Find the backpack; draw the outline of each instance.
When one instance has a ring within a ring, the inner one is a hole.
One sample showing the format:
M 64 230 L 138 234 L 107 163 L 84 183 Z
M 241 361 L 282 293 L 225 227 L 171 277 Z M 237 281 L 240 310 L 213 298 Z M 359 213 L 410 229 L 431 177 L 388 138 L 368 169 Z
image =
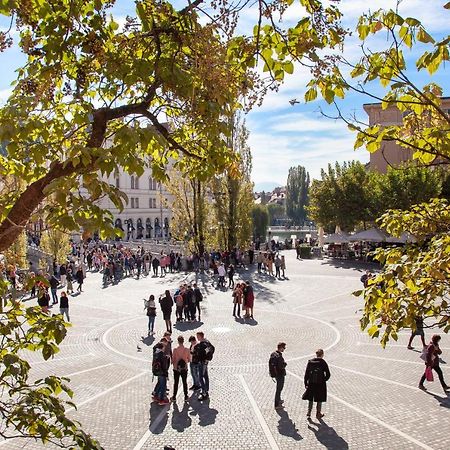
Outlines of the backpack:
M 152 365 L 152 372 L 154 376 L 161 376 L 164 374 L 163 365 L 164 352 L 160 349 L 155 349 L 153 356 Z
M 196 349 L 197 347 L 199 361 L 212 361 L 215 350 L 215 347 L 207 340 L 205 340 L 196 345 Z
M 275 377 L 277 376 L 277 365 L 278 367 L 277 360 L 277 355 L 274 353 L 272 353 L 269 359 L 269 371 L 270 377 L 274 378 Z
M 309 380 L 309 384 L 319 384 L 323 382 L 324 380 L 324 376 L 323 369 L 321 368 L 319 364 L 314 364 L 312 368 L 310 369 Z
M 187 372 L 188 369 L 187 364 L 185 360 L 181 358 L 180 360 L 179 358 L 176 369 L 179 372 Z

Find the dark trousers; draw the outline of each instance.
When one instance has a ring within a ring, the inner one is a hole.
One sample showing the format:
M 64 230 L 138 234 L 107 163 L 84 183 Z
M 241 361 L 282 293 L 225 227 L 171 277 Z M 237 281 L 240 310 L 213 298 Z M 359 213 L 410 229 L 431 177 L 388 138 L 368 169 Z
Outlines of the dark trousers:
M 237 310 L 237 314 L 239 317 L 240 315 L 240 303 L 235 303 L 233 309 L 233 316 L 235 316 L 236 314 L 236 308 Z
M 201 312 L 200 303 L 196 302 L 196 309 L 198 312 L 198 319 L 200 322 L 201 318 Z
M 439 365 L 431 368 L 438 374 L 438 376 L 439 380 L 443 388 L 447 386 L 444 380 L 442 370 Z M 420 385 L 424 385 L 423 384 L 426 379 L 425 371 L 424 374 L 422 376 L 420 381 Z
M 184 396 L 187 397 L 188 395 L 187 376 L 188 372 L 187 370 L 182 372 L 180 372 L 176 370 L 173 371 L 174 375 L 174 380 L 173 397 L 177 396 L 178 387 L 179 383 L 180 376 L 182 381 L 183 386 Z
M 275 404 L 275 406 L 277 406 L 281 404 L 281 393 L 283 389 L 284 385 L 285 377 L 284 375 L 280 375 L 275 378 L 276 382 Z

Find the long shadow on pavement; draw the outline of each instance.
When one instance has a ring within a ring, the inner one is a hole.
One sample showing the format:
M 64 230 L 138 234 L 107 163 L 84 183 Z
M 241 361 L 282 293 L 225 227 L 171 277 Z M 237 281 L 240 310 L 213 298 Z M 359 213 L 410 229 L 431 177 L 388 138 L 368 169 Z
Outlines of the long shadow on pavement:
M 153 402 L 150 407 L 150 421 L 149 428 L 152 434 L 161 434 L 164 430 L 167 424 L 168 420 L 168 416 L 169 408 L 166 406 L 160 406 L 155 402 Z
M 180 410 L 176 402 L 173 406 L 172 419 L 171 424 L 173 429 L 177 430 L 178 432 L 182 432 L 188 428 L 192 425 L 192 420 L 189 414 L 189 404 L 186 402 L 183 403 L 183 408 Z
M 277 410 L 277 412 L 280 417 L 278 424 L 278 430 L 280 434 L 286 436 L 295 440 L 295 441 L 299 441 L 303 439 L 303 438 L 298 432 L 296 425 L 289 416 L 288 412 L 284 410 Z
M 334 428 L 328 426 L 322 419 L 319 423 L 309 420 L 308 429 L 312 431 L 315 435 L 316 439 L 326 448 L 332 450 L 345 450 L 349 448 L 348 444 L 342 437 L 338 435 Z
M 450 396 L 448 395 L 444 397 L 445 396 L 440 396 L 429 392 L 427 391 L 426 393 L 431 396 L 435 398 L 439 403 L 440 406 L 446 408 L 450 408 Z
M 211 425 L 215 423 L 218 412 L 216 409 L 209 407 L 209 400 L 204 401 L 200 402 L 192 398 L 190 403 L 192 410 L 189 416 L 198 416 L 199 420 L 199 426 L 207 426 Z

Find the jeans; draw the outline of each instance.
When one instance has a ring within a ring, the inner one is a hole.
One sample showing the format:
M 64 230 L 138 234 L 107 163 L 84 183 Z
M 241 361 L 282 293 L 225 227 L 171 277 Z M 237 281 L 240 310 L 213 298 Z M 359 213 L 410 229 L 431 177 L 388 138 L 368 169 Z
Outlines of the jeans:
M 167 377 L 163 376 L 158 376 L 158 380 L 156 385 L 155 388 L 155 395 L 158 399 L 162 400 L 166 398 Z
M 51 289 L 51 293 L 53 302 L 54 304 L 57 303 L 58 303 L 57 290 L 58 289 Z
M 154 330 L 155 316 L 148 316 L 148 328 L 149 332 L 153 332 Z
M 276 385 L 275 402 L 275 407 L 280 405 L 281 403 L 281 393 L 283 389 L 285 380 L 285 376 L 284 375 L 280 375 L 276 377 L 275 376 L 276 381 Z
M 439 365 L 436 366 L 431 368 L 438 374 L 438 377 L 443 388 L 447 386 L 444 380 L 442 370 Z M 422 386 L 426 378 L 425 371 L 422 377 L 419 384 Z
M 200 386 L 199 375 L 199 364 L 197 363 L 192 363 L 191 361 L 190 366 L 191 374 L 193 382 L 193 385 L 197 387 Z
M 235 303 L 233 309 L 233 316 L 235 316 L 236 314 L 236 307 L 237 309 L 237 314 L 239 317 L 240 315 L 240 303 Z
M 187 378 L 187 374 L 188 374 L 187 370 L 185 371 L 180 372 L 176 370 L 173 371 L 174 375 L 174 380 L 173 397 L 177 396 L 178 387 L 180 376 L 182 381 L 184 394 L 186 398 L 188 395 Z
M 69 321 L 70 323 L 69 312 L 69 308 L 60 308 L 60 313 L 62 316 L 66 315 L 68 323 Z
M 204 361 L 199 363 L 199 380 L 202 393 L 203 394 L 208 394 L 209 390 L 209 384 L 208 365 L 208 361 Z

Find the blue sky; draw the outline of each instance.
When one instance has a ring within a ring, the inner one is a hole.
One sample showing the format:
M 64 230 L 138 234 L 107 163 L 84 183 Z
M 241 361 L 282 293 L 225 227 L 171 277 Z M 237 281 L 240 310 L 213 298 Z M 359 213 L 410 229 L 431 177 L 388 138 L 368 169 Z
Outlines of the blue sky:
M 293 75 L 287 77 L 282 87 L 276 92 L 268 93 L 262 106 L 251 111 L 245 119 L 250 132 L 249 142 L 253 156 L 253 169 L 252 176 L 256 190 L 264 189 L 269 191 L 273 186 L 285 184 L 289 167 L 299 164 L 305 166 L 313 178 L 320 177 L 320 168 L 325 168 L 329 162 L 357 159 L 366 163 L 369 159 L 369 154 L 361 149 L 353 151 L 354 134 L 349 131 L 344 123 L 321 117 L 320 109 L 333 113 L 322 100 L 307 104 L 302 100 L 306 83 L 309 79 L 309 73 L 303 69 L 297 68 Z M 403 0 L 400 4 L 400 14 L 405 17 L 411 16 L 421 20 L 427 30 L 439 38 L 444 34 L 448 34 L 450 12 L 445 12 L 442 6 L 446 1 L 434 0 L 424 4 L 423 0 Z M 0 80 L 0 102 L 4 102 L 7 98 L 11 82 L 14 78 L 14 71 L 24 60 L 16 46 L 0 54 L 0 64 L 2 68 L 2 76 Z M 368 11 L 368 2 L 364 0 L 342 0 L 340 8 L 344 14 L 344 25 L 353 29 L 360 14 Z M 367 97 L 351 94 L 339 105 L 345 114 L 354 114 L 363 121 L 367 118 L 361 105 L 371 101 Z M 128 14 L 134 16 L 134 3 L 130 0 L 118 0 L 113 11 L 114 15 L 119 22 Z M 255 7 L 245 13 L 240 20 L 238 31 L 249 32 L 254 24 L 257 11 Z M 450 95 L 449 69 L 444 69 L 432 78 L 444 88 L 444 95 Z M 350 39 L 346 46 L 345 55 L 354 61 L 360 54 L 357 39 Z M 285 14 L 285 25 L 293 24 L 302 17 L 301 7 L 295 6 Z M 369 5 L 372 11 L 381 8 L 395 7 L 396 2 L 392 0 L 372 0 Z M 418 73 L 413 69 L 410 74 L 419 86 L 428 83 L 431 78 L 425 73 Z M 383 37 L 379 36 L 371 45 L 373 50 L 384 47 Z M 10 25 L 6 18 L 0 17 L 0 31 L 6 28 Z M 417 54 L 416 50 L 410 54 L 404 54 L 412 62 Z M 302 103 L 291 106 L 288 100 L 297 98 Z M 378 94 L 382 94 L 381 89 L 375 84 L 374 89 Z M 181 5 L 186 2 L 176 1 Z

